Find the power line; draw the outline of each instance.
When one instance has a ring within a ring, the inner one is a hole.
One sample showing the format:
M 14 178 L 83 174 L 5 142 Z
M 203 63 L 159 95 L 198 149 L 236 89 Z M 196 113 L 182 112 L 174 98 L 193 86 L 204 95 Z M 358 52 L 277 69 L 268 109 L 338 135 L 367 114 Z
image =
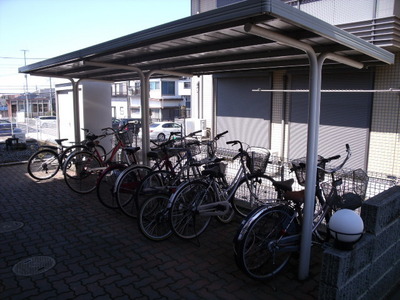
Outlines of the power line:
M 0 59 L 20 59 L 24 60 L 24 58 L 22 57 L 12 57 L 0 56 Z M 47 58 L 28 58 L 27 56 L 26 60 L 38 60 L 49 59 Z

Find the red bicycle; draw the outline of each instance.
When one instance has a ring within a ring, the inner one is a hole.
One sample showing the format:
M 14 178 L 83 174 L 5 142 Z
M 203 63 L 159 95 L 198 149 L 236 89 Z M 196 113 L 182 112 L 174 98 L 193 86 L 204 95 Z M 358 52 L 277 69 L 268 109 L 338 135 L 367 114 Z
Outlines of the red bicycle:
M 115 146 L 104 156 L 95 149 L 93 152 L 83 151 L 76 152 L 69 157 L 65 163 L 63 169 L 64 178 L 69 188 L 78 193 L 84 194 L 92 192 L 96 187 L 100 175 L 110 166 L 118 164 L 137 164 L 137 160 L 135 154 L 140 148 L 129 147 L 130 141 L 130 132 L 121 130 L 124 128 L 117 130 L 110 128 L 102 129 L 103 134 L 98 137 L 101 138 L 112 135 L 115 137 Z

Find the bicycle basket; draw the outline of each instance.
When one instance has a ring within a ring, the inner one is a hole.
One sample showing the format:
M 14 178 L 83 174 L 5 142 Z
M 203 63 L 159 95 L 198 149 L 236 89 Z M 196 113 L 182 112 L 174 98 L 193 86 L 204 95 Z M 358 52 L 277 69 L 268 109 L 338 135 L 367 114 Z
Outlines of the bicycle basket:
M 193 156 L 197 155 L 201 153 L 201 150 L 200 143 L 197 141 L 193 142 L 191 142 L 187 144 L 187 148 L 188 147 L 190 151 L 192 156 Z
M 122 131 L 124 132 L 119 132 L 117 133 L 118 137 L 118 141 L 119 140 L 123 143 L 127 145 L 130 144 L 132 144 L 133 140 L 133 135 L 131 131 Z
M 324 195 L 326 199 L 330 205 L 335 210 L 345 208 L 354 210 L 360 207 L 362 203 L 366 196 L 366 192 L 369 178 L 365 172 L 361 169 L 355 169 L 357 170 L 349 171 L 345 172 L 345 171 L 335 173 L 335 180 L 332 182 L 325 182 L 321 184 Z
M 255 173 L 262 174 L 265 172 L 270 156 L 270 151 L 264 148 L 258 147 L 250 147 L 247 151 L 247 152 L 249 156 L 247 159 L 246 164 L 251 173 Z
M 299 185 L 304 186 L 305 186 L 306 178 L 306 159 L 307 158 L 303 157 L 302 158 L 291 160 L 291 166 L 292 164 L 291 170 L 295 172 L 296 178 Z M 320 168 L 325 169 L 325 162 L 322 161 L 322 156 L 318 156 L 318 167 L 319 167 L 317 171 L 318 181 L 321 182 L 325 179 L 325 174 L 323 170 L 319 169 Z

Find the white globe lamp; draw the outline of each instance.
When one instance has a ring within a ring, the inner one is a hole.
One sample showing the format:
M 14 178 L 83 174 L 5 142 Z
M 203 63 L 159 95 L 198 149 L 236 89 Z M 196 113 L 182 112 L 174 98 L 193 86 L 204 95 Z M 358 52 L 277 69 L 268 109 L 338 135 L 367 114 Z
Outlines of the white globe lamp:
M 360 240 L 362 236 L 364 229 L 364 224 L 362 218 L 356 213 L 352 210 L 348 209 L 341 209 L 334 213 L 329 222 L 328 226 L 331 234 L 335 240 L 334 244 L 336 248 L 343 250 L 351 250 L 356 242 Z

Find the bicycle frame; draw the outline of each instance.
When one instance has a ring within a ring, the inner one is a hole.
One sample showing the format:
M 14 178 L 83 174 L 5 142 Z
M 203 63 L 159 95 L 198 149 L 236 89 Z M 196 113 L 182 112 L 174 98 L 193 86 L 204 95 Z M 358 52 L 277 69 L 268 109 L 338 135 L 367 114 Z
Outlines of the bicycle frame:
M 270 241 L 267 246 L 271 252 L 298 252 L 300 249 L 301 234 L 297 233 L 289 236 L 281 236 L 279 239 Z M 312 234 L 318 236 L 317 228 L 320 226 L 328 213 L 332 208 L 322 195 L 320 183 L 317 175 L 316 190 L 316 197 L 320 206 L 315 210 L 313 219 Z M 291 207 L 294 211 L 292 216 L 286 227 L 282 230 L 286 232 L 293 223 L 295 219 L 300 219 L 300 225 L 302 222 L 302 216 L 301 203 L 293 201 L 291 205 L 289 201 L 293 199 L 283 199 L 282 202 L 286 202 L 286 204 L 277 204 L 279 205 Z M 334 176 L 335 172 L 341 169 L 350 157 L 351 155 L 349 145 L 346 144 L 347 155 L 343 162 L 338 166 L 329 170 L 318 167 L 318 169 L 330 175 L 332 184 L 331 195 L 337 195 L 336 182 Z M 254 221 L 265 211 L 271 208 L 270 206 L 265 206 L 247 220 L 245 225 L 239 235 L 238 240 L 242 239 Z M 341 156 L 334 156 L 325 160 L 328 161 L 339 158 Z
M 213 194 L 219 199 L 223 198 L 225 200 L 216 201 L 216 202 L 204 205 L 199 205 L 197 208 L 197 212 L 202 215 L 207 216 L 222 216 L 226 214 L 231 207 L 232 209 L 231 200 L 234 195 L 236 190 L 243 178 L 247 179 L 246 180 L 246 184 L 251 194 L 254 195 L 254 194 L 250 186 L 249 179 L 250 172 L 247 171 L 245 164 L 246 155 L 239 155 L 240 161 L 240 166 L 232 181 L 228 186 L 225 174 L 221 180 L 215 179 L 212 176 L 208 178 L 208 185 L 207 192 L 211 189 Z

